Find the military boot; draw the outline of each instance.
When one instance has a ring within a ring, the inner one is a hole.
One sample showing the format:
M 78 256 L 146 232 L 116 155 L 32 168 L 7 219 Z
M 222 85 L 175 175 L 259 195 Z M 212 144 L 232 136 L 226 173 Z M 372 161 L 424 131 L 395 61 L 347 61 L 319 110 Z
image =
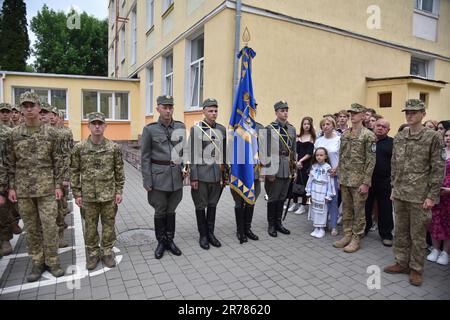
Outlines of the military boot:
M 423 282 L 423 278 L 422 274 L 417 271 L 411 268 L 409 276 L 409 280 L 410 284 L 411 284 L 415 286 L 421 286 Z
M 107 255 L 103 255 L 102 260 L 103 263 L 109 268 L 114 268 L 116 266 L 116 262 L 113 253 L 111 253 Z
M 275 218 L 276 212 L 276 207 L 277 203 L 275 202 L 268 202 L 267 206 L 267 210 L 268 230 L 268 234 L 272 237 L 277 237 L 277 231 L 275 225 L 276 216 Z
M 241 244 L 248 242 L 247 238 L 245 234 L 245 221 L 244 212 L 245 208 L 239 207 L 241 208 L 235 208 L 235 214 L 237 229 L 237 234 L 236 232 L 237 237 Z
M 167 215 L 166 224 L 166 246 L 169 251 L 173 254 L 177 256 L 183 255 L 180 249 L 176 246 L 173 240 L 174 239 L 175 231 L 175 214 L 170 214 L 172 215 Z
M 349 253 L 353 253 L 359 250 L 360 248 L 360 240 L 357 238 L 355 238 L 353 237 L 350 243 L 345 247 L 344 248 L 344 252 Z
M 2 255 L 5 256 L 6 256 L 10 255 L 13 251 L 12 247 L 10 243 L 10 241 L 2 241 L 1 246 Z
M 100 259 L 98 255 L 92 255 L 94 256 L 89 256 L 86 265 L 86 269 L 89 270 L 94 270 L 97 266 Z
M 45 268 L 44 264 L 35 264 L 33 263 L 32 269 L 30 273 L 27 276 L 27 281 L 30 282 L 34 282 L 40 279 L 42 274 L 45 270 Z
M 208 239 L 211 245 L 215 247 L 221 247 L 221 244 L 214 234 L 215 225 L 216 213 L 216 208 L 214 207 L 208 207 L 207 210 L 207 217 L 208 235 Z
M 277 201 L 276 221 L 275 226 L 276 230 L 283 234 L 288 235 L 290 234 L 290 231 L 283 226 L 282 223 L 282 219 L 283 211 L 284 201 Z
M 334 242 L 333 245 L 335 248 L 339 248 L 341 249 L 345 247 L 350 243 L 352 239 L 351 235 L 345 235 L 343 238 Z
M 63 248 L 68 247 L 69 244 L 68 243 L 64 238 L 64 229 L 62 230 L 60 230 L 58 234 L 59 238 L 59 244 L 58 242 L 59 248 Z
M 196 218 L 200 237 L 199 242 L 200 247 L 206 250 L 210 248 L 208 239 L 207 235 L 208 231 L 207 226 L 205 212 L 205 210 L 196 210 Z
M 55 277 L 60 277 L 64 275 L 65 273 L 64 271 L 59 264 L 54 264 L 56 265 L 49 266 L 49 270 L 51 274 Z
M 410 272 L 410 268 L 408 267 L 404 267 L 397 263 L 393 264 L 395 265 L 386 266 L 383 270 L 385 273 L 394 274 L 409 274 Z
M 18 221 L 16 221 L 11 224 L 11 232 L 16 235 L 18 235 L 22 233 L 22 230 L 18 223 Z
M 163 256 L 166 249 L 165 244 L 165 237 L 166 219 L 163 215 L 163 217 L 156 217 L 156 215 L 154 219 L 155 229 L 155 235 L 158 242 L 157 249 L 156 247 L 155 254 L 155 258 L 160 260 Z
M 259 240 L 258 236 L 253 233 L 251 229 L 251 225 L 254 211 L 254 205 L 248 205 L 246 206 L 245 207 L 244 215 L 245 217 L 245 233 L 247 237 L 248 238 L 252 240 Z

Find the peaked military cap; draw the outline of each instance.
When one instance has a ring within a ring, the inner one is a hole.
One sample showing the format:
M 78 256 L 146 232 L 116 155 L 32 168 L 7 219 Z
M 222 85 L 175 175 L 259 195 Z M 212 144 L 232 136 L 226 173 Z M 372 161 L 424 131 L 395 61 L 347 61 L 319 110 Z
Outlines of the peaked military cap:
M 213 99 L 206 99 L 203 103 L 203 108 L 205 108 L 209 107 L 214 106 L 218 107 L 218 103 L 217 100 Z
M 353 103 L 351 106 L 351 109 L 347 110 L 347 112 L 357 113 L 361 113 L 366 112 L 367 109 L 364 106 L 357 103 Z
M 418 111 L 425 110 L 425 105 L 421 100 L 415 99 L 409 99 L 405 104 L 405 109 L 402 110 L 402 112 L 409 111 Z
M 41 111 L 43 111 L 52 112 L 52 108 L 50 104 L 44 101 L 45 102 L 41 102 Z
M 15 106 L 14 104 L 11 108 L 11 110 L 15 110 L 19 112 L 21 112 L 21 106 L 17 104 Z
M 289 107 L 287 102 L 285 101 L 280 101 L 276 103 L 275 103 L 274 107 L 275 111 L 282 109 L 288 109 Z
M 91 123 L 95 121 L 99 121 L 105 123 L 106 123 L 105 116 L 103 113 L 97 112 L 92 112 L 94 113 L 90 113 L 88 117 L 89 117 L 89 123 Z
M 160 105 L 174 105 L 174 100 L 172 96 L 166 95 L 164 96 L 159 96 L 157 99 L 157 104 Z
M 8 103 L 0 103 L 0 110 L 6 110 L 10 111 L 12 110 L 12 106 Z
M 21 93 L 20 99 L 20 103 L 21 105 L 26 102 L 36 103 L 40 103 L 39 96 L 35 93 L 28 91 L 22 94 Z

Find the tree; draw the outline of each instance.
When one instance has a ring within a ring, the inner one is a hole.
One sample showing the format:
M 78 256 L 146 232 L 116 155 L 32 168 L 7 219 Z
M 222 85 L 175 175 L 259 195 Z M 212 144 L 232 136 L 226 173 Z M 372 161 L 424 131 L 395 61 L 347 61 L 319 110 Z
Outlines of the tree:
M 44 5 L 35 17 L 32 18 L 31 25 L 31 30 L 35 33 L 37 40 L 32 49 L 36 59 L 34 65 L 35 72 L 65 74 L 72 74 L 102 76 L 106 76 L 108 69 L 108 24 L 107 19 L 100 20 L 84 12 L 80 15 L 73 10 L 67 14 L 62 11 L 55 12 Z
M 4 0 L 2 8 L 2 13 L 0 21 L 0 69 L 11 71 L 26 71 L 26 61 L 30 54 L 26 15 L 26 5 L 23 0 Z

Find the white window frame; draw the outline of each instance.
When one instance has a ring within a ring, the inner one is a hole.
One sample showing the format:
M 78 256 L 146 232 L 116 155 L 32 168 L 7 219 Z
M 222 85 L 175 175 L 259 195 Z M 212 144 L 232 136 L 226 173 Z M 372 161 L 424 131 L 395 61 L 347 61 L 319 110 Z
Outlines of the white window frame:
M 120 30 L 120 60 L 123 64 L 126 58 L 126 36 L 125 23 Z
M 435 0 L 429 0 L 432 1 L 432 10 L 430 11 L 424 9 L 423 6 L 423 1 L 425 0 L 416 0 L 415 8 L 418 10 L 432 14 L 435 14 L 434 9 L 435 4 Z
M 186 43 L 185 70 L 186 75 L 185 88 L 185 111 L 193 111 L 200 110 L 203 101 L 200 95 L 201 84 L 204 83 L 204 60 L 205 62 L 204 52 L 202 57 L 192 61 L 192 47 L 195 40 L 202 36 L 204 37 L 204 33 L 203 29 L 200 29 L 191 36 Z M 193 83 L 195 74 L 193 70 L 197 68 L 203 69 L 198 78 L 199 83 L 198 85 L 197 92 L 194 93 L 195 84 Z M 198 105 L 194 106 L 191 104 L 195 93 L 198 97 Z M 200 67 L 203 63 L 203 68 Z
M 170 7 L 174 2 L 174 0 L 163 0 L 163 8 L 162 12 L 165 13 Z
M 204 72 L 204 55 L 203 57 L 199 59 L 192 62 L 191 62 L 190 66 L 189 79 L 190 96 L 189 105 L 189 109 L 200 109 L 202 104 L 202 100 L 200 96 L 200 90 L 203 85 L 204 81 L 203 82 Z M 198 84 L 196 92 L 194 92 L 195 85 L 194 82 L 194 71 L 197 67 L 199 70 Z M 193 99 L 195 94 L 197 95 L 198 103 L 198 105 L 192 105 Z
M 116 8 L 115 1 L 119 1 L 117 0 L 111 0 L 110 3 L 110 22 L 111 28 L 113 28 L 115 24 L 116 16 Z
M 108 118 L 105 120 L 109 121 L 122 122 L 130 122 L 130 92 L 124 91 L 120 91 L 94 90 L 84 89 L 86 90 L 82 90 L 82 108 L 81 113 L 82 113 L 81 117 L 83 121 L 87 121 L 88 120 L 84 115 L 84 93 L 87 92 L 96 92 L 97 94 L 97 111 L 95 112 L 101 112 L 101 94 L 112 94 L 112 118 Z M 127 94 L 127 98 L 128 110 L 127 119 L 115 119 L 115 104 L 116 94 Z
M 153 109 L 154 89 L 154 70 L 153 66 L 147 68 L 147 95 L 146 112 L 146 116 L 150 116 L 154 114 Z
M 132 9 L 131 14 L 131 29 L 132 27 L 131 34 L 131 65 L 132 65 L 136 64 L 137 60 L 137 10 L 136 6 Z
M 420 56 L 411 56 L 411 65 L 414 59 L 425 63 L 425 76 L 421 75 L 415 75 L 411 73 L 412 76 L 415 76 L 427 79 L 434 79 L 435 75 L 435 61 L 434 59 L 430 59 L 426 57 Z
M 148 31 L 153 27 L 154 23 L 154 0 L 147 0 L 147 31 Z
M 165 56 L 164 57 L 163 82 L 164 94 L 167 95 L 173 96 L 173 74 L 174 76 L 173 68 L 174 70 L 173 65 L 174 60 L 173 57 L 173 52 L 169 54 L 168 54 Z M 172 57 L 172 71 L 168 73 L 166 73 L 167 65 L 167 61 L 170 56 Z M 171 84 L 170 88 L 167 88 L 167 82 L 169 78 L 170 80 L 170 84 Z
M 66 88 L 43 88 L 39 87 L 21 86 L 15 86 L 13 87 L 12 88 L 12 96 L 13 104 L 19 104 L 19 102 L 15 100 L 15 89 L 22 89 L 27 88 L 25 89 L 30 89 L 31 92 L 35 92 L 37 90 L 46 90 L 48 91 L 47 96 L 47 100 L 50 105 L 52 105 L 51 91 L 54 90 L 65 91 L 66 93 L 66 107 L 64 111 L 65 116 L 65 120 L 69 120 L 68 113 L 68 106 L 69 108 L 68 99 L 68 89 Z M 60 110 L 62 109 L 57 109 Z

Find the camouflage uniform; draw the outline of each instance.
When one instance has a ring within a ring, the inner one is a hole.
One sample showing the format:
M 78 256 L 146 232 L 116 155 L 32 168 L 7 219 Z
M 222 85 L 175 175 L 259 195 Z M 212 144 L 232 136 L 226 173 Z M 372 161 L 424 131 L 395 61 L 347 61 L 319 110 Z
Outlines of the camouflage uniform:
M 11 130 L 10 128 L 0 123 L 0 194 L 5 197 L 5 204 L 0 207 L 0 243 L 7 242 L 13 238 L 13 234 L 11 230 L 11 222 L 12 218 L 11 213 L 11 208 L 12 204 L 8 199 L 8 166 L 6 156 L 6 145 L 9 134 Z M 1 249 L 0 253 L 3 253 Z
M 426 227 L 431 221 L 431 211 L 423 209 L 423 203 L 427 198 L 437 203 L 439 202 L 441 184 L 444 178 L 446 156 L 442 137 L 435 131 L 425 128 L 419 133 L 414 135 L 410 135 L 410 129 L 406 128 L 395 136 L 393 150 L 391 180 L 395 211 L 395 228 L 394 253 L 397 264 L 405 268 L 407 267 L 421 274 L 423 270 L 426 251 Z M 409 100 L 406 105 L 407 110 L 423 110 L 424 106 L 415 100 Z
M 20 105 L 15 105 L 14 106 L 13 105 L 11 109 L 12 111 L 16 111 L 20 113 L 21 113 L 21 109 Z M 11 118 L 11 128 L 13 128 L 19 125 L 20 125 L 20 121 L 14 122 Z
M 194 202 L 198 229 L 200 236 L 200 246 L 205 249 L 209 249 L 209 244 L 219 248 L 221 244 L 216 238 L 214 234 L 216 215 L 216 208 L 226 182 L 226 170 L 228 171 L 224 164 L 226 157 L 226 128 L 220 124 L 216 123 L 210 125 L 204 120 L 193 126 L 190 131 L 191 161 L 192 164 L 190 174 L 190 178 L 191 182 L 198 181 L 198 189 L 191 188 L 191 194 Z M 215 106 L 218 107 L 218 102 L 213 99 L 208 99 L 203 102 L 203 108 Z
M 369 130 L 362 126 L 359 132 L 355 132 L 353 128 L 345 132 L 341 137 L 341 144 L 339 152 L 339 161 L 338 170 L 342 196 L 344 240 L 342 245 L 336 245 L 339 241 L 335 242 L 335 247 L 345 247 L 346 252 L 353 252 L 353 250 L 348 250 L 351 246 L 347 247 L 347 243 L 353 244 L 359 249 L 359 242 L 364 233 L 366 220 L 365 219 L 365 203 L 369 194 L 361 194 L 358 190 L 360 186 L 364 184 L 370 187 L 376 159 L 376 136 Z M 350 112 L 360 113 L 365 111 L 364 107 L 354 103 Z
M 12 108 L 11 110 L 12 106 L 8 103 L 0 103 L 0 111 L 6 110 L 7 111 L 11 112 Z M 8 127 L 11 127 L 11 122 L 10 120 L 6 121 L 1 120 L 0 123 L 0 124 L 4 125 Z

